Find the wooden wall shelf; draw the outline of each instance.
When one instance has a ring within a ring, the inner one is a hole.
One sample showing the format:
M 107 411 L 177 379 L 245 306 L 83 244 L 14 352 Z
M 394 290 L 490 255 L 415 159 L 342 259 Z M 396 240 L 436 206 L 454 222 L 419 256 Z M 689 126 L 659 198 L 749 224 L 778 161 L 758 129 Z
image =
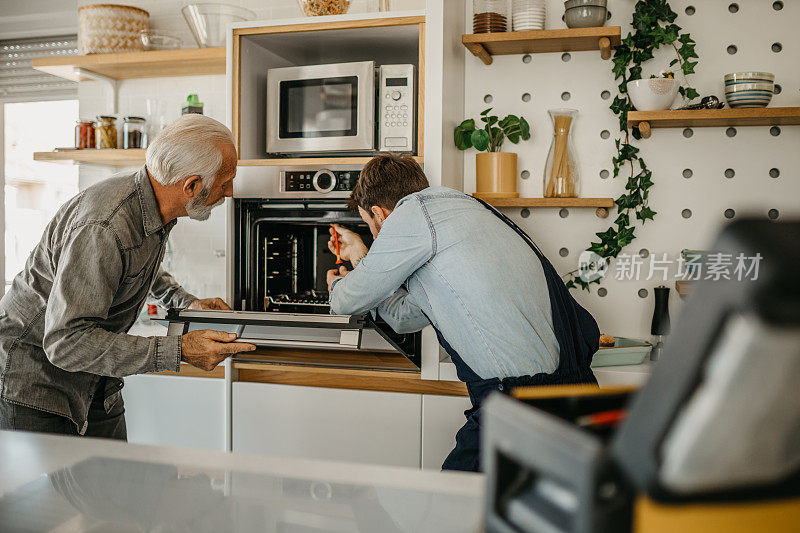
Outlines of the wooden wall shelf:
M 33 68 L 57 76 L 74 81 L 85 81 L 91 79 L 79 75 L 75 70 L 79 68 L 117 80 L 125 79 L 225 74 L 226 51 L 224 47 L 208 48 L 152 51 L 122 53 L 79 55 L 60 57 L 33 58 L 32 63 Z
M 686 280 L 677 280 L 675 283 L 675 287 L 678 294 L 682 297 L 688 296 L 690 294 L 692 287 L 692 281 Z
M 84 150 L 71 150 L 47 152 L 34 152 L 34 161 L 76 163 L 87 163 L 112 166 L 137 166 L 143 164 L 145 160 L 145 149 L 88 149 Z M 315 166 L 348 165 L 359 166 L 364 164 L 372 158 L 368 157 L 321 157 L 319 158 L 290 158 L 243 160 L 238 161 L 238 166 Z M 419 156 L 413 158 L 422 166 L 424 157 Z
M 462 36 L 462 42 L 466 48 L 487 65 L 493 62 L 492 56 L 501 55 L 600 50 L 602 59 L 609 59 L 611 55 L 611 48 L 618 46 L 621 42 L 621 26 L 588 28 L 543 30 L 476 34 L 466 34 Z
M 80 163 L 88 163 L 100 165 L 117 166 L 138 166 L 144 163 L 145 159 L 145 149 L 85 149 L 83 150 L 76 150 L 45 152 L 35 152 L 32 158 L 36 161 L 51 162 Z
M 653 128 L 717 127 L 746 126 L 767 126 L 800 125 L 800 107 L 766 107 L 768 108 L 742 109 L 695 110 L 675 110 L 642 112 L 636 111 L 628 113 L 628 126 L 638 126 L 643 138 L 649 138 Z
M 485 201 L 496 208 L 508 207 L 523 208 L 528 207 L 539 208 L 543 207 L 548 208 L 596 208 L 596 215 L 600 218 L 606 218 L 609 213 L 608 209 L 614 206 L 614 198 L 507 198 L 497 199 L 481 198 Z
M 250 159 L 237 161 L 239 166 L 317 166 L 315 167 L 330 165 L 362 165 L 369 161 L 372 157 L 310 157 L 306 158 L 288 158 L 266 159 Z M 414 156 L 413 158 L 421 165 L 423 165 L 423 156 Z

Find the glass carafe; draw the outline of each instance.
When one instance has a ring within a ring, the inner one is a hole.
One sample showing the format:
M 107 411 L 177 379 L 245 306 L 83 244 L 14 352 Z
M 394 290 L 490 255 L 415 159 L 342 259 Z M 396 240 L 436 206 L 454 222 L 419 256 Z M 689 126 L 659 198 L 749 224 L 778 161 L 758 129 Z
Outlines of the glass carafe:
M 554 136 L 545 167 L 543 185 L 543 195 L 547 198 L 559 198 L 578 197 L 580 182 L 578 164 L 571 133 L 578 111 L 574 109 L 552 109 L 548 111 L 553 122 Z

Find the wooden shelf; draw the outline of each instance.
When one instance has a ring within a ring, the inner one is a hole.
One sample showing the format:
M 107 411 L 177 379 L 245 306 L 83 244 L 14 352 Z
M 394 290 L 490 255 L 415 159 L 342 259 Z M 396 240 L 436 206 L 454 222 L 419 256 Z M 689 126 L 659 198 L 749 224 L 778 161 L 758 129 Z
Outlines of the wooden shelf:
M 644 138 L 649 138 L 653 128 L 717 127 L 746 126 L 767 126 L 800 125 L 800 107 L 769 107 L 763 108 L 700 110 L 674 110 L 641 112 L 637 111 L 628 112 L 628 126 L 638 126 Z
M 526 208 L 524 207 L 543 208 L 596 208 L 596 215 L 600 218 L 606 218 L 609 213 L 608 209 L 614 206 L 614 198 L 493 198 L 481 198 L 494 207 L 500 208 L 505 207 Z M 477 198 L 481 195 L 475 195 Z
M 684 297 L 691 293 L 692 285 L 692 281 L 686 280 L 677 280 L 675 283 L 675 287 L 678 294 L 682 297 Z
M 145 149 L 88 149 L 84 150 L 71 150 L 47 152 L 34 152 L 34 161 L 76 163 L 87 163 L 112 166 L 135 166 L 143 164 L 145 160 Z M 337 158 L 322 157 L 318 158 L 290 158 L 268 159 L 242 160 L 237 161 L 239 166 L 314 166 L 351 165 L 355 166 L 362 165 L 371 159 L 370 157 L 341 157 Z M 423 158 L 415 155 L 414 159 L 422 166 Z
M 314 166 L 337 165 L 362 165 L 369 161 L 372 157 L 309 157 L 307 158 L 288 158 L 266 159 L 251 159 L 238 161 L 238 166 Z M 419 156 L 412 157 L 421 165 L 423 164 L 423 157 Z
M 75 69 L 80 68 L 117 80 L 123 79 L 146 78 L 225 74 L 226 51 L 224 47 L 185 49 L 106 54 L 77 55 L 73 56 L 35 58 L 31 61 L 33 68 L 50 74 L 74 81 L 85 81 L 91 79 L 79 75 Z
M 47 152 L 35 152 L 32 158 L 36 161 L 51 162 L 80 163 L 88 163 L 100 165 L 117 166 L 138 166 L 144 163 L 145 159 L 145 149 L 85 149 L 83 150 L 71 150 Z
M 609 59 L 611 54 L 611 48 L 618 46 L 621 42 L 621 26 L 573 29 L 563 29 L 473 34 L 466 34 L 462 36 L 462 42 L 466 48 L 487 65 L 493 62 L 492 56 L 501 55 L 600 50 L 602 59 Z

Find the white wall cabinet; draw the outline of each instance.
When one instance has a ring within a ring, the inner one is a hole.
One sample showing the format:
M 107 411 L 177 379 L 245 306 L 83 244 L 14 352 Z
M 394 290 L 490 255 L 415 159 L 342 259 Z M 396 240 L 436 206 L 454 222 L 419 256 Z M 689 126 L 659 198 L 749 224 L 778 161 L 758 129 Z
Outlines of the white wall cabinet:
M 154 375 L 138 375 L 125 378 L 125 385 L 122 392 L 126 410 L 126 422 L 129 442 L 134 443 L 184 447 L 213 450 L 224 450 L 225 442 L 224 414 L 225 406 L 224 398 L 225 386 L 223 379 Z
M 397 393 L 235 382 L 233 386 L 233 452 L 241 452 L 399 466 L 419 467 L 421 455 L 421 431 L 420 416 L 422 405 L 421 395 Z
M 444 460 L 455 445 L 455 434 L 467 422 L 463 412 L 471 407 L 471 403 L 468 397 L 428 395 L 423 395 L 422 403 L 422 468 L 439 470 Z

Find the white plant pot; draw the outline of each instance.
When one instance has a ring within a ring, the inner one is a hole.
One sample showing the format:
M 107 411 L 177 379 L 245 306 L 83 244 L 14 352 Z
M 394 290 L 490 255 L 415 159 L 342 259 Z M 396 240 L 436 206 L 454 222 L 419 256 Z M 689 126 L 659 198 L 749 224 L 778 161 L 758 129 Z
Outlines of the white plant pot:
M 639 111 L 650 111 L 669 110 L 678 92 L 679 86 L 677 79 L 663 78 L 652 78 L 630 81 L 627 85 L 627 90 L 634 107 Z

